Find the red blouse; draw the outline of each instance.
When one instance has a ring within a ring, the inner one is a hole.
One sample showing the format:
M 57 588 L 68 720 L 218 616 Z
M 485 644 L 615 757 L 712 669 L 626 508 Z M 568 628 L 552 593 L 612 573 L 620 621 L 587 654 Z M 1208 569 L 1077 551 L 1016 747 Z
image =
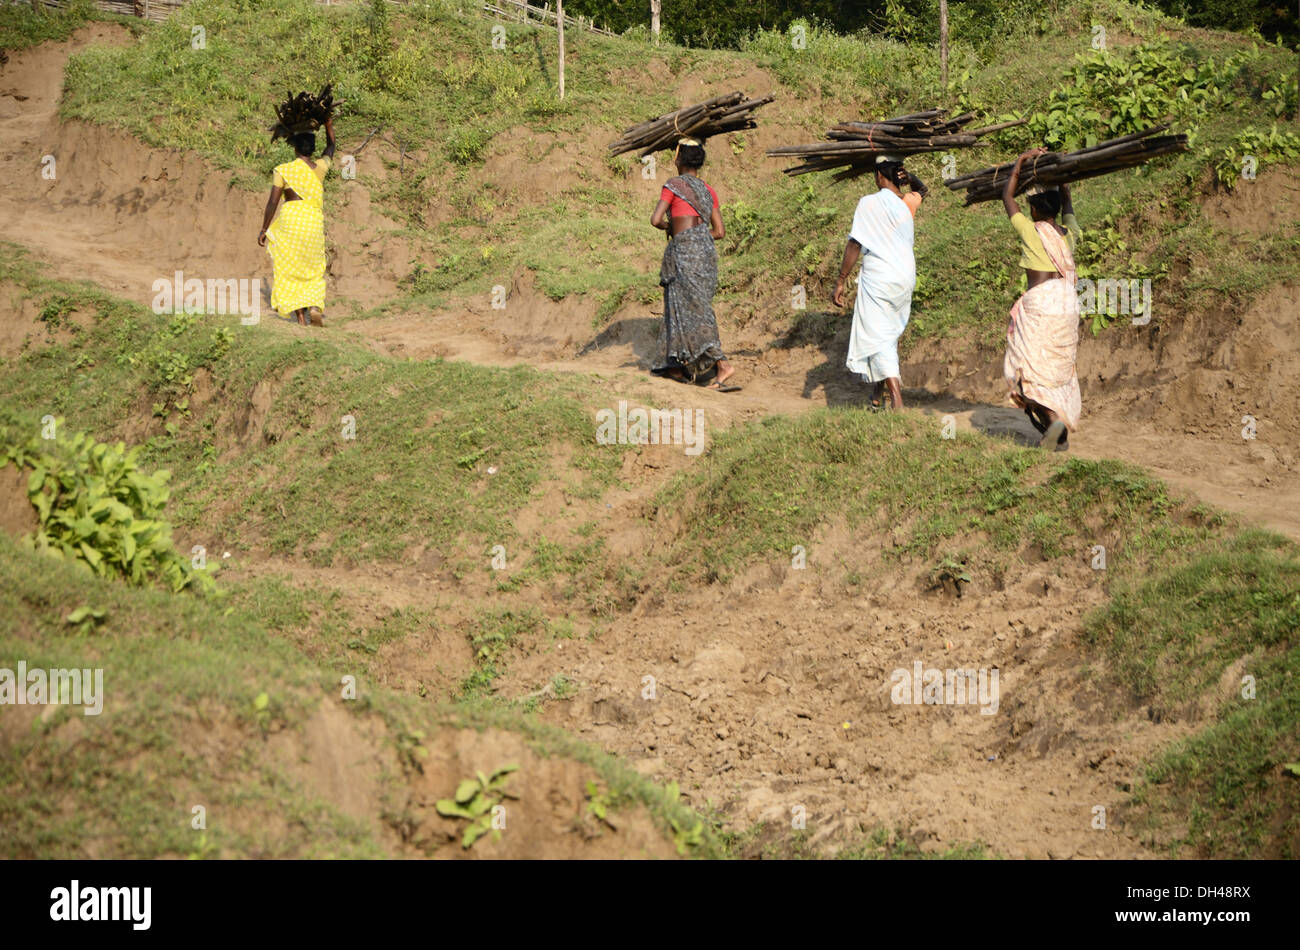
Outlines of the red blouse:
M 670 202 L 669 212 L 672 217 L 698 216 L 690 204 L 673 193 L 666 185 L 661 192 L 661 200 Z M 715 190 L 706 183 L 706 187 L 712 197 L 714 208 L 719 207 Z

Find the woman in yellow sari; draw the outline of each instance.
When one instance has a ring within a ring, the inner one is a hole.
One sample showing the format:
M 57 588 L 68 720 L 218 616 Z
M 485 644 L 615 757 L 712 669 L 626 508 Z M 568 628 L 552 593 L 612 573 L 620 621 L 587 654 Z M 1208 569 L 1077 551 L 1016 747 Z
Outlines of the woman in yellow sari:
M 296 155 L 294 160 L 276 167 L 258 244 L 268 249 L 273 262 L 272 308 L 282 315 L 290 314 L 303 325 L 323 326 L 326 266 L 323 215 L 323 182 L 335 151 L 334 134 L 331 119 L 325 122 L 327 145 L 320 159 L 312 160 L 317 138 L 311 131 L 290 136 Z M 277 219 L 276 208 L 282 196 L 285 204 Z

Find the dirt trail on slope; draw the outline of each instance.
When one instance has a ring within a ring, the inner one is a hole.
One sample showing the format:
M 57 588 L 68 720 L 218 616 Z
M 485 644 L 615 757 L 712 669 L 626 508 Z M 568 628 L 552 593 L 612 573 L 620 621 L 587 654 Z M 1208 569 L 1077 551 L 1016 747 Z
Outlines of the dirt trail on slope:
M 6 222 L 3 239 L 23 244 L 59 278 L 91 281 L 120 296 L 147 305 L 155 299 L 154 281 L 171 281 L 176 270 L 200 280 L 261 279 L 263 309 L 268 311 L 271 268 L 267 252 L 256 244 L 266 198 L 231 187 L 229 174 L 214 168 L 194 152 L 149 148 L 124 131 L 78 121 L 60 122 L 57 111 L 67 57 L 91 45 L 123 45 L 133 41 L 125 27 L 96 23 L 77 32 L 72 39 L 13 53 L 0 76 L 0 218 Z M 346 181 L 329 194 L 328 273 L 331 306 L 349 310 L 391 297 L 419 254 L 393 232 L 398 226 L 371 210 L 368 192 L 355 181 Z M 54 156 L 54 178 L 42 176 L 47 156 Z
M 1080 677 L 1074 641 L 1082 614 L 1105 596 L 1084 562 L 1045 572 L 1030 563 L 1017 578 L 979 576 L 960 600 L 926 591 L 914 568 L 886 565 L 878 550 L 889 542 L 829 525 L 818 542 L 822 550 L 845 553 L 869 583 L 849 583 L 844 565 L 814 563 L 804 573 L 762 563 L 731 585 L 645 599 L 596 638 L 534 643 L 500 681 L 506 696 L 529 696 L 560 672 L 581 687 L 572 699 L 545 704 L 546 717 L 628 758 L 646 773 L 680 781 L 692 805 L 715 804 L 738 830 L 757 820 L 788 829 L 794 807 L 805 808 L 816 845 L 832 849 L 875 827 L 902 828 L 926 851 L 976 839 L 1009 856 L 1128 857 L 1153 853 L 1114 809 L 1144 758 L 1197 724 L 1120 708 Z M 0 79 L 0 216 L 11 223 L 5 234 L 64 277 L 86 279 L 147 304 L 154 280 L 181 269 L 195 276 L 270 276 L 269 264 L 254 242 L 263 199 L 230 189 L 226 177 L 192 154 L 151 150 L 124 133 L 56 119 L 59 84 L 68 53 L 94 42 L 124 42 L 126 31 L 97 24 L 68 42 L 14 54 Z M 597 329 L 594 301 L 551 301 L 524 272 L 511 279 L 506 310 L 493 310 L 486 295 L 444 312 L 352 319 L 395 295 L 410 251 L 370 207 L 363 184 L 351 183 L 331 211 L 332 291 L 348 304 L 325 331 L 397 355 L 596 374 L 607 381 L 610 399 L 705 411 L 709 432 L 770 414 L 862 403 L 865 388 L 842 369 L 848 318 L 823 346 L 784 344 L 786 318 L 744 321 L 723 309 L 723 341 L 738 367 L 742 393 L 717 394 L 645 376 L 659 352 L 659 306 L 626 305 Z M 1083 457 L 1116 457 L 1151 468 L 1177 488 L 1300 538 L 1294 408 L 1300 395 L 1295 288 L 1278 288 L 1240 316 L 1208 315 L 1084 338 L 1079 359 L 1086 417 L 1072 450 Z M 346 589 L 358 615 L 435 604 L 446 621 L 428 636 L 385 647 L 372 670 L 386 687 L 451 692 L 472 661 L 459 630 L 491 590 L 484 582 L 461 585 L 412 563 L 353 571 L 310 570 L 251 551 L 237 553 L 251 571 L 282 574 L 289 583 Z M 999 359 L 952 339 L 917 343 L 904 362 L 909 402 L 922 411 L 997 436 L 1022 439 L 1031 429 L 1002 399 Z M 1002 675 L 1000 713 L 983 717 L 975 706 L 902 708 L 889 701 L 890 674 L 920 661 L 927 668 L 998 668 Z M 654 537 L 644 506 L 666 475 L 692 461 L 665 447 L 627 455 L 626 486 L 604 498 L 611 552 L 634 552 Z M 513 186 L 525 194 L 580 159 L 563 150 L 555 165 L 515 163 Z M 524 591 L 549 616 L 572 609 L 549 591 Z M 526 541 L 546 534 L 545 501 L 521 528 Z M 59 179 L 39 179 L 43 154 L 59 159 Z M 1091 827 L 1097 804 L 1110 809 L 1109 832 Z M 1242 415 L 1257 418 L 1256 440 L 1241 439 Z M 645 675 L 661 684 L 654 701 L 641 698 Z M 32 320 L 31 312 L 9 309 L 6 321 Z M 326 650 L 305 631 L 298 646 Z

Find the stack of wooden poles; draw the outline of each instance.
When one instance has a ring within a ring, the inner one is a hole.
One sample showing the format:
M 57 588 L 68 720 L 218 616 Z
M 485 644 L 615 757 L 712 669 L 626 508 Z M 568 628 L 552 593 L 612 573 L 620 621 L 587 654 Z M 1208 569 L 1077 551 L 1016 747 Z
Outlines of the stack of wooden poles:
M 945 110 L 933 109 L 924 112 L 878 121 L 840 123 L 826 132 L 828 141 L 806 145 L 782 146 L 768 150 L 767 155 L 775 157 L 798 157 L 802 163 L 785 169 L 785 173 L 792 176 L 818 171 L 842 168 L 833 178 L 837 181 L 856 177 L 871 170 L 880 155 L 905 156 L 924 152 L 947 151 L 977 145 L 980 137 L 1007 128 L 1023 124 L 1027 120 L 1021 119 L 974 129 L 965 128 L 976 118 L 972 112 L 949 119 Z
M 608 146 L 612 156 L 631 151 L 639 151 L 640 158 L 661 150 L 674 148 L 682 138 L 693 138 L 703 141 L 710 136 L 757 127 L 752 113 L 761 106 L 774 101 L 771 96 L 751 99 L 738 91 L 695 105 L 677 110 L 628 128 L 619 139 Z
M 1017 190 L 1017 194 L 1033 186 L 1049 188 L 1141 165 L 1159 156 L 1187 150 L 1186 134 L 1156 135 L 1170 127 L 1166 124 L 1102 142 L 1095 146 L 1068 153 L 1047 153 L 1022 164 Z M 966 189 L 965 205 L 1000 199 L 1014 165 L 1013 161 L 945 181 L 948 188 L 955 190 Z

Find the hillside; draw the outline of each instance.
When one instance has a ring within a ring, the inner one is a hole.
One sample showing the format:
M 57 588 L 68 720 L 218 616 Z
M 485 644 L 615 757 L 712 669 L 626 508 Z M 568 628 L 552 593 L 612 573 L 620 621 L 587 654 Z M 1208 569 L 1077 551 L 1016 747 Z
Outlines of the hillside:
M 0 256 L 1 447 L 19 468 L 5 468 L 1 659 L 95 667 L 135 685 L 96 720 L 53 707 L 0 712 L 0 854 L 75 856 L 94 832 L 93 856 L 721 856 L 1294 857 L 1300 844 L 1296 782 L 1300 591 L 1295 261 L 1300 257 L 1300 154 L 1267 93 L 1295 80 L 1291 53 L 1119 4 L 1066 5 L 1034 35 L 954 49 L 956 86 L 943 91 L 928 47 L 811 31 L 805 51 L 763 32 L 733 51 L 651 47 L 640 37 L 570 36 L 566 100 L 555 100 L 553 35 L 506 23 L 506 49 L 490 47 L 491 20 L 459 15 L 453 5 L 321 7 L 301 0 L 199 0 L 161 26 L 0 10 L 3 247 Z M 860 183 L 784 177 L 768 146 L 816 139 L 832 121 L 929 105 L 1046 116 L 957 161 L 990 165 L 1040 135 L 1071 142 L 1096 133 L 1128 95 L 1193 131 L 1194 150 L 1168 164 L 1079 186 L 1086 275 L 1153 278 L 1153 324 L 1086 329 L 1079 356 L 1086 418 L 1069 459 L 1024 449 L 1023 419 L 1002 404 L 999 340 L 1015 290 L 1014 248 L 1000 208 L 965 209 L 941 184 L 939 159 L 914 163 L 936 193 L 918 221 L 918 294 L 903 361 L 910 410 L 877 416 L 842 367 L 848 320 L 826 301 Z M 707 173 L 725 208 L 719 323 L 746 389 L 726 398 L 646 376 L 659 342 L 658 233 L 644 227 L 669 157 L 649 182 L 632 158 L 606 159 L 605 143 L 631 122 L 731 88 L 775 96 L 755 131 L 711 144 Z M 267 315 L 256 328 L 210 314 L 153 314 L 154 281 L 173 274 L 270 277 L 255 237 L 271 167 L 289 156 L 264 131 L 274 96 L 331 79 L 347 102 L 339 152 L 357 155 L 357 178 L 326 181 L 331 296 L 326 330 L 310 333 Z M 141 469 L 171 471 L 160 562 L 201 545 L 216 576 L 210 592 L 98 576 L 12 540 L 40 530 L 27 481 L 48 451 L 79 472 L 76 432 L 138 448 Z M 999 670 L 998 712 L 891 704 L 890 672 L 914 663 Z M 520 800 L 503 835 L 461 848 L 458 823 L 433 808 L 464 779 L 512 764 Z M 592 417 L 623 402 L 703 413 L 706 449 L 598 444 Z M 56 155 L 60 173 L 31 196 L 32 154 Z M 1103 70 L 1088 45 L 1098 15 L 1109 27 Z M 1256 181 L 1231 178 L 1247 149 L 1260 160 Z M 187 823 L 194 803 L 214 816 L 201 840 Z M 91 765 L 82 774 L 60 768 L 74 746 Z M 206 25 L 207 49 L 191 49 L 189 20 Z M 59 420 L 53 447 L 36 437 L 47 415 Z M 104 610 L 95 623 L 65 621 L 80 606 Z M 361 702 L 338 698 L 347 676 L 360 683 Z M 807 287 L 809 309 L 790 308 L 794 285 Z M 89 804 L 108 786 L 120 808 Z

